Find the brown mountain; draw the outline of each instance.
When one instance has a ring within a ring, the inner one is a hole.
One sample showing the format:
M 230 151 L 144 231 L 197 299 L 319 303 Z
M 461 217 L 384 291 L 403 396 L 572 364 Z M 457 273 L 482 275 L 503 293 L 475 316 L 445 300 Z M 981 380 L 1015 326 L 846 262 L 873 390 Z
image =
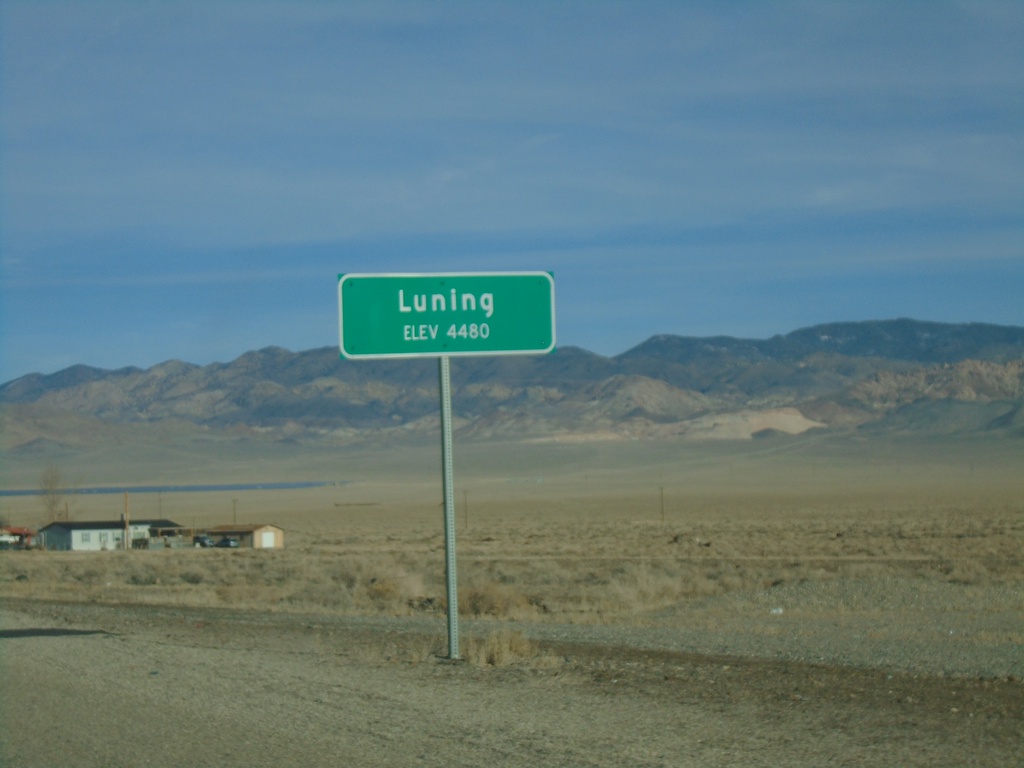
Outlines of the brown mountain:
M 569 346 L 545 357 L 453 358 L 453 406 L 463 438 L 595 439 L 620 437 L 741 439 L 764 434 L 796 434 L 812 429 L 954 433 L 990 431 L 1023 437 L 1024 328 L 975 324 L 953 325 L 899 320 L 821 325 L 765 340 L 657 336 L 612 359 Z M 200 366 L 174 360 L 146 369 L 103 370 L 79 365 L 51 375 L 31 374 L 0 386 L 4 450 L 21 452 L 71 450 L 86 438 L 99 440 L 113 427 L 168 430 L 195 429 L 266 439 L 350 439 L 368 431 L 411 433 L 436 429 L 438 406 L 437 365 L 431 360 L 345 361 L 333 347 L 294 353 L 277 347 L 247 353 L 232 362 Z

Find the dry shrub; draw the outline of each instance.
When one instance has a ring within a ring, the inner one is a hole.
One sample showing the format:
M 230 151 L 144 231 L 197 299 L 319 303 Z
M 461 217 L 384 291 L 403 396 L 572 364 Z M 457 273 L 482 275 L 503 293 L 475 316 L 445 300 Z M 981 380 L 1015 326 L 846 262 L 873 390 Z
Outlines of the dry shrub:
M 399 592 L 399 588 L 398 584 L 394 579 L 388 578 L 377 579 L 373 578 L 366 586 L 365 591 L 370 600 L 377 604 L 386 604 L 394 602 Z
M 127 583 L 136 586 L 152 586 L 160 583 L 159 577 L 153 571 L 135 570 L 128 574 L 126 579 Z
M 285 600 L 287 604 L 308 609 L 342 610 L 347 612 L 408 613 L 425 599 L 426 591 L 421 574 L 409 572 L 389 558 L 371 558 L 360 557 L 343 559 L 304 559 L 305 567 L 299 572 L 293 572 L 288 579 L 272 582 L 288 592 Z
M 504 629 L 490 632 L 482 641 L 471 637 L 465 645 L 464 659 L 475 666 L 492 666 L 496 667 L 512 665 L 533 659 L 539 655 L 536 646 L 519 631 Z
M 610 604 L 620 609 L 631 606 L 634 611 L 642 611 L 660 607 L 678 601 L 685 590 L 686 585 L 677 567 L 671 563 L 643 561 L 623 563 L 613 571 L 613 579 L 606 591 Z
M 536 612 L 527 596 L 506 586 L 492 582 L 480 587 L 471 587 L 459 591 L 459 602 L 460 614 L 479 616 L 490 616 L 500 618 L 519 618 Z
M 355 611 L 356 607 L 351 591 L 332 584 L 301 584 L 294 587 L 282 600 L 285 604 L 301 610 L 315 609 L 346 613 Z
M 179 577 L 182 582 L 187 584 L 194 585 L 202 584 L 205 580 L 204 574 L 196 570 L 186 570 L 181 573 Z
M 417 574 L 409 574 L 397 569 L 393 574 L 370 577 L 366 582 L 357 581 L 353 588 L 353 597 L 357 604 L 366 605 L 376 610 L 402 613 L 408 611 L 410 606 L 415 604 L 424 597 L 425 593 L 421 577 Z
M 706 597 L 721 595 L 733 589 L 737 589 L 743 586 L 741 578 L 719 567 L 711 568 L 695 568 L 686 578 L 683 589 L 683 598 Z
M 953 561 L 940 567 L 940 571 L 944 574 L 949 582 L 966 585 L 983 585 L 991 582 L 989 571 L 984 564 L 974 560 L 961 560 Z
M 112 580 L 116 579 L 116 570 L 111 567 L 110 561 L 98 560 L 81 568 L 82 564 L 78 564 L 80 567 L 71 570 L 71 575 L 74 580 L 83 585 L 97 585 Z

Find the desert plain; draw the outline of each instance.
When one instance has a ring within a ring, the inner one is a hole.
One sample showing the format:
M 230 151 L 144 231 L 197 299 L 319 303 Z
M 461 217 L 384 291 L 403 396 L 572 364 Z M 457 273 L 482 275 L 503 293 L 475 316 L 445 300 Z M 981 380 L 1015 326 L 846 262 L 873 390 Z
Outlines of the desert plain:
M 0 644 L 5 682 L 0 703 L 0 762 L 7 766 L 349 765 L 670 766 L 1006 766 L 1023 764 L 1024 744 L 1024 448 L 1019 438 L 844 435 L 813 430 L 802 435 L 716 441 L 595 439 L 455 443 L 455 487 L 461 659 L 448 659 L 440 447 L 419 437 L 344 445 L 165 438 L 147 448 L 131 443 L 67 457 L 60 469 L 80 487 L 314 481 L 330 484 L 301 490 L 128 494 L 132 518 L 167 518 L 194 529 L 229 523 L 272 523 L 285 529 L 285 547 L 279 551 L 181 549 L 123 552 L 0 552 Z M 78 493 L 67 499 L 72 520 L 117 519 L 124 497 Z M 38 496 L 0 498 L 7 523 L 38 528 L 47 522 Z M 34 487 L 42 467 L 37 456 L 19 455 L 4 464 L 7 487 Z

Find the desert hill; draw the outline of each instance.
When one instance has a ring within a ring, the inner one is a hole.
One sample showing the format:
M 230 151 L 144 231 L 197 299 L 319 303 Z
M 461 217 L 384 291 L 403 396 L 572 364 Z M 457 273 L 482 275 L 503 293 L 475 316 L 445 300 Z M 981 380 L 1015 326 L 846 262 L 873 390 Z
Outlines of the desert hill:
M 453 406 L 462 437 L 480 439 L 747 438 L 827 429 L 961 434 L 981 431 L 1024 436 L 1024 328 L 974 324 L 942 324 L 903 320 L 826 324 L 763 340 L 657 335 L 620 355 L 608 358 L 571 346 L 544 357 L 453 358 Z M 364 432 L 412 434 L 436 430 L 438 403 L 437 367 L 433 360 L 345 361 L 333 347 L 297 352 L 273 347 L 247 353 L 232 362 L 202 366 L 171 360 L 148 369 L 130 368 L 110 371 L 79 365 L 51 375 L 30 374 L 0 386 L 4 451 L 51 452 L 113 435 L 111 429 L 194 430 L 265 439 L 350 439 Z

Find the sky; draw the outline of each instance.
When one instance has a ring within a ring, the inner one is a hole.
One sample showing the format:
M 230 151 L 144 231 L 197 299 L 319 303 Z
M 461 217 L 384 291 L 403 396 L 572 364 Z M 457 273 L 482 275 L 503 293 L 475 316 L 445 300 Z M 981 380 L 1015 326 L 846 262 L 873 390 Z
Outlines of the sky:
M 719 2 L 491 2 L 111 1 L 3 0 L 0 20 L 0 382 L 82 363 L 103 368 L 146 367 L 174 358 L 204 365 L 272 345 L 297 351 L 338 344 L 337 275 L 356 272 L 552 271 L 556 281 L 557 344 L 614 356 L 657 334 L 766 338 L 819 323 L 897 318 L 1024 325 L 1024 2 L 1006 2 Z

